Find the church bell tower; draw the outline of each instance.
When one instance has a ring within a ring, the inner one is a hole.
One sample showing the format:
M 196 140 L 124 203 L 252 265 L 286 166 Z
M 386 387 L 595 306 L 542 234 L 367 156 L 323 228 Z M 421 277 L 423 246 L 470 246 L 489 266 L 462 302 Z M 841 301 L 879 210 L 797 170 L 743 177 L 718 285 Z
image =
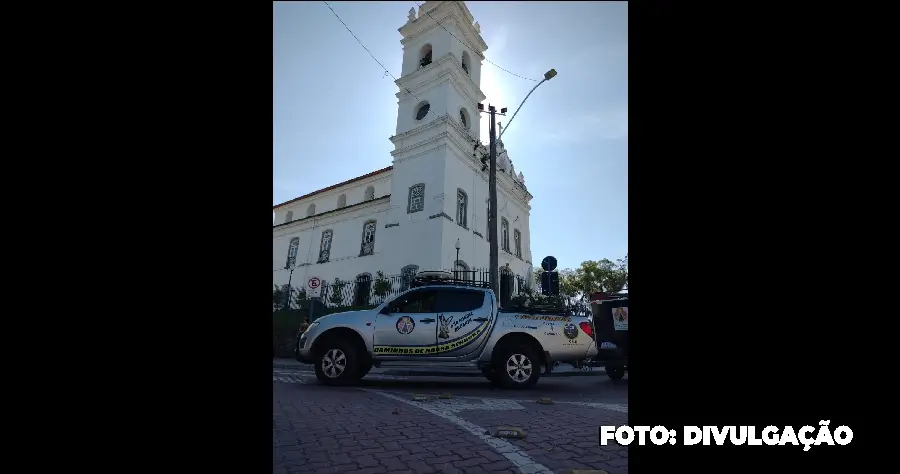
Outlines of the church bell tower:
M 486 98 L 480 89 L 480 78 L 484 53 L 488 49 L 480 34 L 480 28 L 463 1 L 426 1 L 417 11 L 410 9 L 407 23 L 398 30 L 402 34 L 403 58 L 401 77 L 396 81 L 400 91 L 398 95 L 398 114 L 396 136 L 401 136 L 441 117 L 446 117 L 462 126 L 463 130 L 478 138 L 480 118 L 476 105 Z
M 448 240 L 458 240 L 457 232 L 467 232 L 472 240 L 474 201 L 473 183 L 480 178 L 481 163 L 473 154 L 473 145 L 479 139 L 481 118 L 477 106 L 486 99 L 480 88 L 482 65 L 487 47 L 480 33 L 480 28 L 463 1 L 426 1 L 418 10 L 410 9 L 406 23 L 398 30 L 402 36 L 403 58 L 401 74 L 397 81 L 398 114 L 395 135 L 389 139 L 394 143 L 390 219 L 394 242 L 420 268 L 448 268 L 447 256 L 443 254 Z

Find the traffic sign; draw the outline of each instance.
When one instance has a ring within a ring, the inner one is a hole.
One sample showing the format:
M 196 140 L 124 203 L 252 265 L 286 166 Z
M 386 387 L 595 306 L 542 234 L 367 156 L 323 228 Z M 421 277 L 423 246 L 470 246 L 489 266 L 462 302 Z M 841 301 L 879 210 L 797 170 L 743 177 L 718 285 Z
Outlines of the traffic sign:
M 319 297 L 321 290 L 321 280 L 317 277 L 311 277 L 307 283 L 307 295 L 310 297 Z
M 543 259 L 541 263 L 541 267 L 546 271 L 550 272 L 555 270 L 557 266 L 557 260 L 552 256 L 548 256 Z

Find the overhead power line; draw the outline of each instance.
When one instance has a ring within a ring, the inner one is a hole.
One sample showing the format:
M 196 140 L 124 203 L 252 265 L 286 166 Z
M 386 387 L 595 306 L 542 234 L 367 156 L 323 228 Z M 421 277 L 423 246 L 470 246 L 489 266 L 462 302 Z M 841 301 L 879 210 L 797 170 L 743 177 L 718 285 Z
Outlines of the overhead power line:
M 427 10 L 425 13 L 450 35 L 462 44 L 468 48 L 473 51 L 477 51 L 476 49 L 470 46 L 465 42 L 456 36 L 446 28 L 430 14 Z M 540 82 L 540 80 L 530 78 L 522 76 L 506 69 L 491 61 L 485 58 L 485 61 L 501 70 L 519 78 L 535 82 Z M 417 2 L 413 1 L 414 4 L 421 10 L 421 6 Z
M 386 74 L 393 78 L 396 84 L 397 79 L 374 55 L 363 43 L 340 17 L 332 8 L 328 3 L 329 2 L 323 0 L 323 3 L 328 7 L 331 12 L 340 22 L 345 28 L 356 40 L 376 62 L 384 70 Z M 404 87 L 405 91 L 411 95 L 419 102 L 419 100 L 408 88 Z

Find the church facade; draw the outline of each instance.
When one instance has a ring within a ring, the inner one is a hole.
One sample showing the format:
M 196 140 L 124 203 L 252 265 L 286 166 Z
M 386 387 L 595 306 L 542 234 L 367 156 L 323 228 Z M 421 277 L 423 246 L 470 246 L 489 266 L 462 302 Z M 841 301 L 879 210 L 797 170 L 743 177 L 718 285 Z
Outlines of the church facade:
M 486 45 L 464 1 L 427 1 L 418 10 L 411 9 L 407 23 L 399 29 L 403 51 L 402 73 L 398 81 L 398 114 L 391 165 L 356 178 L 339 183 L 274 206 L 273 247 L 273 283 L 286 285 L 293 267 L 292 286 L 303 286 L 313 276 L 329 282 L 337 278 L 346 282 L 375 277 L 378 270 L 389 276 L 429 269 L 464 270 L 489 267 L 488 174 L 473 151 L 479 141 L 481 118 L 477 105 L 486 99 L 479 86 Z M 527 190 L 522 172 L 516 173 L 505 147 L 499 142 L 497 172 L 499 259 L 501 269 L 523 277 L 532 275 L 529 220 L 531 195 Z M 457 261 L 457 241 L 460 247 Z

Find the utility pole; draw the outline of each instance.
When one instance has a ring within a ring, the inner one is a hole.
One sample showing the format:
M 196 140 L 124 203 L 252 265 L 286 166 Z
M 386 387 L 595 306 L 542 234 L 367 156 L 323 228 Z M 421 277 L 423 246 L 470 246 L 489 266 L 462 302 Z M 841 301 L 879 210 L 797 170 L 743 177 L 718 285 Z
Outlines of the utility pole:
M 498 245 L 497 200 L 496 177 L 497 165 L 496 108 L 490 104 L 488 108 L 490 120 L 489 132 L 490 136 L 489 159 L 489 209 L 490 237 L 489 246 L 490 251 L 489 255 L 490 281 L 491 287 L 499 301 L 499 249 Z M 503 108 L 500 114 L 505 113 L 507 109 Z

